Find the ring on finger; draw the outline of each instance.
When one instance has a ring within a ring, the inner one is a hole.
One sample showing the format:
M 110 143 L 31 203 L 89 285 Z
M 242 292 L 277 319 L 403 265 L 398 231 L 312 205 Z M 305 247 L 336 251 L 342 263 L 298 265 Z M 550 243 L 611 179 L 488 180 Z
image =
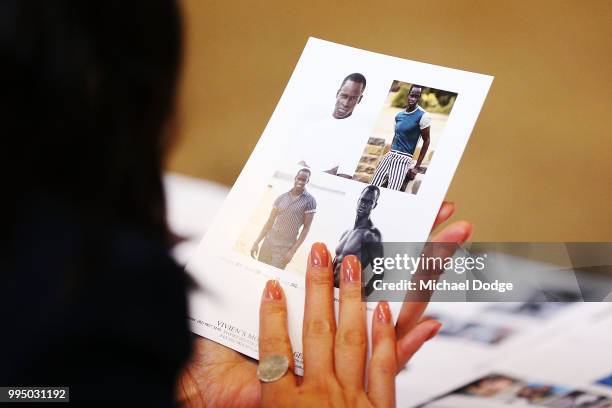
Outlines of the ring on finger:
M 289 366 L 289 360 L 286 356 L 278 354 L 273 354 L 265 357 L 260 360 L 258 365 L 257 372 L 258 377 L 261 382 L 267 383 L 276 381 L 283 377 L 287 373 Z

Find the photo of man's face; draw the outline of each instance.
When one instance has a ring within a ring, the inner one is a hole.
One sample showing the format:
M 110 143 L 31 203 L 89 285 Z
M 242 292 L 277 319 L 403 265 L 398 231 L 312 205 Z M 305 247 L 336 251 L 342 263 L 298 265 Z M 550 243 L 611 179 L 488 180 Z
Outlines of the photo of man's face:
M 298 191 L 302 191 L 305 187 L 309 180 L 309 178 L 310 174 L 306 171 L 300 170 L 297 174 L 294 180 L 294 186 Z
M 421 87 L 412 87 L 408 95 L 407 99 L 408 109 L 410 110 L 414 110 L 421 97 L 422 89 Z
M 366 188 L 362 193 L 359 199 L 357 209 L 357 215 L 369 215 L 373 208 L 376 206 L 378 193 L 375 190 Z
M 364 83 L 350 79 L 346 79 L 336 94 L 336 100 L 333 117 L 337 119 L 341 119 L 349 117 L 352 113 L 356 105 L 361 101 L 365 85 Z

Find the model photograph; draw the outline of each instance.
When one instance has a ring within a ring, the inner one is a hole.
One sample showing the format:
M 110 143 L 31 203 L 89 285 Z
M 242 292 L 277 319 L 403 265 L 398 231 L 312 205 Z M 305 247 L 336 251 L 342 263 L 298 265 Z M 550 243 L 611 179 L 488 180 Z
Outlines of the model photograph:
M 252 246 L 251 251 L 251 256 L 263 262 L 281 269 L 285 269 L 308 234 L 316 211 L 316 200 L 306 189 L 311 173 L 309 169 L 300 169 L 295 177 L 293 188 L 289 191 L 277 197 L 270 212 L 268 219 Z
M 409 84 L 399 81 L 393 81 L 386 103 L 380 115 L 373 134 L 370 138 L 354 175 L 353 179 L 388 189 L 416 194 L 424 178 L 435 149 L 436 143 L 441 135 L 456 98 L 457 94 L 432 88 L 417 84 Z
M 309 111 L 302 116 L 303 121 L 298 126 L 294 133 L 291 150 L 296 163 L 309 169 L 347 178 L 351 178 L 363 149 L 363 145 L 367 139 L 365 118 L 360 114 L 358 106 L 363 100 L 367 81 L 363 74 L 355 72 L 346 75 L 339 79 L 334 88 L 320 90 L 326 94 L 320 96 L 321 104 L 310 107 Z
M 336 255 L 334 259 L 334 285 L 339 288 L 340 274 L 340 267 L 345 256 L 350 255 L 355 255 L 360 259 L 362 267 L 362 281 L 364 285 L 364 292 L 367 297 L 374 289 L 374 281 L 383 279 L 383 274 L 374 274 L 371 270 L 373 259 L 383 256 L 382 234 L 374 225 L 370 218 L 371 212 L 377 207 L 380 191 L 378 187 L 371 185 L 365 188 L 361 194 L 357 203 L 356 213 L 353 228 L 344 232 L 341 237 L 335 251 Z

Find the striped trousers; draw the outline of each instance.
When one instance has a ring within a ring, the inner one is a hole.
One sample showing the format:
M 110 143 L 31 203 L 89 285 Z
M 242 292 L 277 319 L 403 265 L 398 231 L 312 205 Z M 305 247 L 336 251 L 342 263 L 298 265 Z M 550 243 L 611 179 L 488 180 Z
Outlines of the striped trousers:
M 387 188 L 400 191 L 404 180 L 412 164 L 412 155 L 391 150 L 382 159 L 375 170 L 371 184 L 378 186 L 382 186 L 386 179 L 388 182 Z

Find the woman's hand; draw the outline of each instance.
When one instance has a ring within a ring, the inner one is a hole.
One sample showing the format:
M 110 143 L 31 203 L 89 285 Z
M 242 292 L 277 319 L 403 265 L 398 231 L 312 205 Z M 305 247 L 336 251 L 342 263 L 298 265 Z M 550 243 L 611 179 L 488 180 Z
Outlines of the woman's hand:
M 198 406 L 221 407 L 257 407 L 260 402 L 260 386 L 256 374 L 257 365 L 255 361 L 231 349 L 199 336 L 194 336 L 194 352 L 191 360 L 183 371 L 178 383 L 178 401 L 185 406 L 194 407 Z M 395 345 L 397 366 L 398 371 L 403 367 L 424 342 L 435 335 L 440 327 L 440 323 L 421 317 L 426 308 L 427 302 L 403 303 L 395 328 L 397 341 Z M 471 223 L 460 221 L 449 225 L 432 238 L 432 242 L 454 242 L 460 244 L 467 241 L 472 231 Z M 455 209 L 454 204 L 446 202 L 441 206 L 433 227 L 434 229 L 451 217 Z
M 428 302 L 403 302 L 395 327 L 397 340 L 396 351 L 398 366 L 398 371 L 400 371 L 425 342 L 436 335 L 442 324 L 436 321 L 422 316 L 428 304 Z M 458 221 L 447 226 L 438 233 L 431 237 L 430 242 L 437 243 L 454 243 L 459 245 L 469 240 L 472 234 L 473 228 L 472 224 L 466 221 Z M 455 204 L 448 202 L 443 202 L 432 228 L 432 231 L 451 217 L 455 210 Z M 444 250 L 453 250 L 453 245 L 439 246 Z M 437 253 L 441 258 L 454 255 L 451 253 L 445 254 Z
M 367 349 L 366 308 L 361 296 L 361 266 L 357 257 L 349 255 L 344 258 L 341 267 L 339 317 L 337 325 L 334 312 L 332 259 L 324 244 L 317 243 L 312 246 L 306 277 L 305 309 L 302 334 L 304 369 L 303 381 L 299 384 L 293 372 L 293 355 L 287 329 L 286 301 L 282 289 L 277 281 L 268 281 L 261 301 L 259 346 L 260 362 L 273 355 L 285 356 L 290 365 L 284 377 L 272 382 L 262 383 L 262 407 L 309 407 L 313 406 L 356 407 L 395 407 L 395 377 L 397 369 L 395 328 L 388 304 L 384 302 L 378 303 L 373 318 L 372 331 L 373 339 L 371 360 L 368 366 L 368 385 L 366 390 L 365 382 Z
M 211 407 L 219 407 L 228 408 L 232 407 L 249 408 L 259 407 L 261 388 L 256 374 L 257 362 L 229 348 L 210 340 L 194 335 L 193 353 L 189 362 L 183 371 L 177 385 L 177 400 L 181 406 L 190 408 Z

